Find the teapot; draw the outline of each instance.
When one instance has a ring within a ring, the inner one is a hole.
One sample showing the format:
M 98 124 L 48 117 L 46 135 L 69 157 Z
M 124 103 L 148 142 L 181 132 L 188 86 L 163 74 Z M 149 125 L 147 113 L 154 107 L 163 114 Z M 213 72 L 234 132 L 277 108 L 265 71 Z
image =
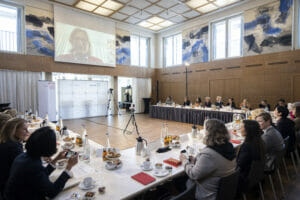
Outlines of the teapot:
M 68 130 L 66 126 L 65 126 L 60 130 L 60 134 L 63 136 L 69 136 L 69 134 Z
M 136 155 L 141 155 L 141 154 L 144 149 L 144 145 L 143 141 L 145 141 L 147 147 L 147 141 L 141 137 L 139 136 L 139 137 L 135 139 L 137 139 L 136 150 Z

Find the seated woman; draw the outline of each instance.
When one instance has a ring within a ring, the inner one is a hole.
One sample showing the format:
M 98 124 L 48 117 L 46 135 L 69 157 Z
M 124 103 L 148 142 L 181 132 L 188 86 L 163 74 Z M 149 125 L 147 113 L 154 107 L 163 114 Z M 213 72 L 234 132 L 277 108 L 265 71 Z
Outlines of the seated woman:
M 199 97 L 197 97 L 195 101 L 195 105 L 196 107 L 200 107 L 201 105 L 201 98 Z
M 220 108 L 222 108 L 223 105 L 222 98 L 221 96 L 217 96 L 216 99 L 215 105 Z
M 13 119 L 14 118 L 17 116 L 17 110 L 15 109 L 10 109 L 6 110 L 2 113 L 10 115 Z
M 253 161 L 259 161 L 264 162 L 265 153 L 264 150 L 264 143 L 262 139 L 261 138 L 262 133 L 263 133 L 257 121 L 253 120 L 243 120 L 243 122 L 241 125 L 241 134 L 245 139 L 239 150 L 237 158 L 237 166 L 240 171 L 239 182 L 238 190 L 238 194 L 241 194 L 247 187 L 249 182 L 249 178 L 248 176 L 250 171 L 251 165 Z
M 3 127 L 2 131 L 0 134 L 0 158 L 1 162 L 0 169 L 0 192 L 3 193 L 5 185 L 9 176 L 10 169 L 13 162 L 16 157 L 23 152 L 23 147 L 22 143 L 25 139 L 25 138 L 29 136 L 29 133 L 27 129 L 27 124 L 25 120 L 20 118 L 15 118 L 7 121 Z
M 270 104 L 267 103 L 267 100 L 262 100 L 260 104 L 259 103 L 259 108 L 261 108 L 265 110 L 267 112 L 271 111 L 270 110 Z
M 294 121 L 295 125 L 296 139 L 298 144 L 300 141 L 300 102 L 295 102 L 293 105 L 293 115 L 295 116 Z
M 229 106 L 233 109 L 237 108 L 236 107 L 234 100 L 234 98 L 229 98 L 228 100 L 228 104 L 227 102 L 226 106 Z
M 23 199 L 38 200 L 47 198 L 54 198 L 58 193 L 62 191 L 66 183 L 70 177 L 69 172 L 73 166 L 77 164 L 78 160 L 78 155 L 73 156 L 68 160 L 66 168 L 57 179 L 54 183 L 49 180 L 49 175 L 53 172 L 56 161 L 65 158 L 66 151 L 59 153 L 51 162 L 47 167 L 43 167 L 41 159 L 43 157 L 52 157 L 56 152 L 56 136 L 54 130 L 48 127 L 44 127 L 38 129 L 32 133 L 25 146 L 27 152 L 20 155 L 16 158 L 12 165 L 10 175 L 5 188 L 4 195 L 4 199 L 9 200 L 18 200 Z
M 165 104 L 170 105 L 174 104 L 173 103 L 172 97 L 170 96 L 168 96 L 165 102 Z
M 208 146 L 202 150 L 195 158 L 191 156 L 188 160 L 183 154 L 180 155 L 180 159 L 182 162 L 186 173 L 190 179 L 197 182 L 196 194 L 195 196 L 197 200 L 211 200 L 215 199 L 218 191 L 220 178 L 230 175 L 235 172 L 236 164 L 235 155 L 235 151 L 232 144 L 229 141 L 230 137 L 227 129 L 225 125 L 222 121 L 214 119 L 206 121 L 204 126 L 206 135 L 202 141 Z
M 243 99 L 242 103 L 240 104 L 240 108 L 243 109 L 249 109 L 250 111 L 251 107 L 250 109 L 250 105 L 247 99 L 245 99 L 247 98 Z
M 276 105 L 275 104 L 275 108 L 278 106 L 282 106 L 287 108 L 287 103 L 286 105 L 285 99 L 281 99 L 283 98 L 279 99 Z
M 288 152 L 292 151 L 294 146 L 296 142 L 295 128 L 295 124 L 291 119 L 287 118 L 289 112 L 287 108 L 283 106 L 277 106 L 274 111 L 274 114 L 276 118 L 276 127 L 277 129 L 281 134 L 283 138 L 283 139 L 289 136 L 289 144 L 287 150 Z
M 184 98 L 184 101 L 183 106 L 190 106 L 190 101 L 187 96 Z
M 210 97 L 205 97 L 205 99 L 204 106 L 207 107 L 211 107 L 211 104 Z

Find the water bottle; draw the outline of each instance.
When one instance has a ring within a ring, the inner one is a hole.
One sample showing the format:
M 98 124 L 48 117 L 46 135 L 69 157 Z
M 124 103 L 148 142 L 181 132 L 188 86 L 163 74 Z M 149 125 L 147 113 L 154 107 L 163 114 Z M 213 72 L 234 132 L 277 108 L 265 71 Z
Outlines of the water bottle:
M 84 161 L 86 162 L 90 162 L 90 146 L 88 138 L 88 136 L 86 133 L 85 137 L 83 149 L 84 149 Z
M 165 124 L 163 121 L 161 131 L 161 142 L 164 143 L 164 139 L 166 135 L 165 132 Z

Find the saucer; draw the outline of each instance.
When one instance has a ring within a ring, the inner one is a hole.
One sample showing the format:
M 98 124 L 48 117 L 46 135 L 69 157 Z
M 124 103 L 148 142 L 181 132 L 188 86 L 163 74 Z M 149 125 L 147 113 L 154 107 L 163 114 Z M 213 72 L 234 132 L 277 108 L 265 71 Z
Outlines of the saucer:
M 160 169 L 162 170 L 155 170 L 153 174 L 154 176 L 161 177 L 167 176 L 169 173 L 169 171 L 165 169 Z
M 93 182 L 91 186 L 89 187 L 85 187 L 82 180 L 82 182 L 80 182 L 79 187 L 80 189 L 85 190 L 89 190 L 95 188 L 96 184 L 96 181 L 93 180 Z
M 145 168 L 143 167 L 145 166 L 141 165 L 141 169 L 144 171 L 150 171 L 154 168 L 151 166 L 149 168 Z
M 108 170 L 113 170 L 118 169 L 122 166 L 122 162 L 118 165 L 111 165 L 107 163 L 105 164 L 105 168 Z

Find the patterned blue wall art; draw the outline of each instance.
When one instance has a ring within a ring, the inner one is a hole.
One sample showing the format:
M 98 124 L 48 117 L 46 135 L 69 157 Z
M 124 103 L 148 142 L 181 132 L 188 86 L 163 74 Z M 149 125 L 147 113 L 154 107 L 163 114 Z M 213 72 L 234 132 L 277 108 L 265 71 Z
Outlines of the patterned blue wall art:
M 117 29 L 116 36 L 116 64 L 125 65 L 130 65 L 130 33 L 126 31 L 118 30 Z
M 280 1 L 270 4 L 265 5 L 257 8 L 246 11 L 244 17 L 244 45 L 243 52 L 244 56 L 255 55 L 265 53 L 270 53 L 291 50 L 292 46 L 292 26 L 293 4 L 293 0 L 280 0 Z
M 53 13 L 43 10 L 27 6 L 26 9 L 26 14 L 25 18 L 26 22 L 26 34 L 27 54 L 32 55 L 45 56 L 49 56 L 54 57 L 54 28 Z
M 191 64 L 193 63 L 208 62 L 208 52 L 209 54 L 208 45 L 208 25 L 204 25 L 206 26 L 199 27 L 184 31 L 182 41 L 182 59 L 183 63 L 187 62 Z

